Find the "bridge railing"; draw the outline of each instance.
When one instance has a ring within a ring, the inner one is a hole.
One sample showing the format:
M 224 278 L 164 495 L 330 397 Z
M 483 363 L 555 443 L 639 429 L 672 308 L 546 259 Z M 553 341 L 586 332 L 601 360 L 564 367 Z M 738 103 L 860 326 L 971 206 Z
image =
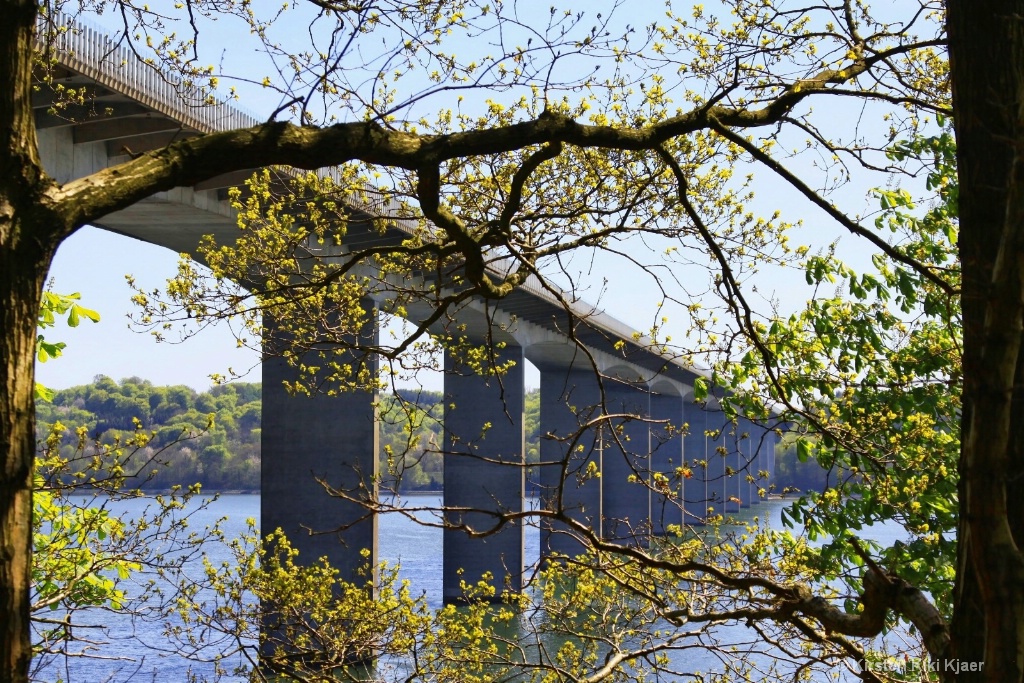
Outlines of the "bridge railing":
M 55 51 L 58 62 L 111 90 L 121 93 L 156 111 L 180 122 L 186 127 L 205 133 L 238 128 L 247 128 L 261 123 L 257 117 L 236 107 L 221 103 L 213 104 L 206 103 L 206 92 L 196 86 L 187 84 L 179 77 L 163 72 L 154 64 L 146 63 L 124 46 L 117 44 L 107 32 L 80 18 L 63 13 L 56 13 L 39 19 L 42 35 L 52 34 L 52 43 L 40 47 Z

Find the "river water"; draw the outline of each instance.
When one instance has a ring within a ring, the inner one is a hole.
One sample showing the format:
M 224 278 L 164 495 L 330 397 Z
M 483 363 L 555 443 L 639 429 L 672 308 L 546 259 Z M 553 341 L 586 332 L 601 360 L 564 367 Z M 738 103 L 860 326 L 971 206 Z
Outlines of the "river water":
M 191 666 L 194 673 L 207 673 L 210 667 L 193 665 L 179 657 L 145 648 L 139 642 L 166 645 L 159 626 L 152 623 L 122 619 L 108 613 L 102 613 L 94 619 L 95 630 L 83 632 L 105 644 L 97 652 L 103 659 L 83 658 L 53 660 L 35 673 L 39 681 L 98 682 L 126 682 L 159 683 L 185 681 Z M 419 525 L 401 514 L 385 514 L 379 520 L 379 558 L 400 566 L 400 578 L 408 580 L 415 594 L 424 594 L 430 606 L 435 608 L 441 605 L 442 586 L 441 565 L 442 530 Z M 259 495 L 223 495 L 191 519 L 191 528 L 198 529 L 224 518 L 221 526 L 227 538 L 238 537 L 246 531 L 246 519 L 259 519 L 260 499 Z M 790 503 L 772 499 L 742 511 L 736 517 L 750 522 L 755 516 L 775 528 L 781 528 L 781 510 Z M 699 650 L 689 650 L 687 654 L 687 669 L 719 673 L 724 665 L 711 655 L 701 655 Z M 539 553 L 539 532 L 535 526 L 526 531 L 525 560 L 528 565 L 537 561 Z M 898 527 L 880 527 L 872 529 L 873 539 L 883 543 L 894 541 L 901 534 Z M 130 501 L 117 504 L 126 519 L 138 518 L 145 501 Z M 210 545 L 209 558 L 214 564 L 231 560 L 231 554 L 225 546 Z M 440 496 L 413 496 L 409 505 L 422 506 L 440 505 Z

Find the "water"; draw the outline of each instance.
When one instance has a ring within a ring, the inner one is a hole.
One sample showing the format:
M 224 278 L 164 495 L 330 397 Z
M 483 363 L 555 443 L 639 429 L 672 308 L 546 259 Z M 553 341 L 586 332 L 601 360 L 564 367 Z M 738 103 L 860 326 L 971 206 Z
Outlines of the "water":
M 198 672 L 209 673 L 210 666 L 196 666 L 165 650 L 172 650 L 158 624 L 141 620 L 125 619 L 107 612 L 94 615 L 90 624 L 96 628 L 84 632 L 95 639 L 105 641 L 101 654 L 108 659 L 91 659 L 55 660 L 37 674 L 38 680 L 53 680 L 110 682 L 135 681 L 159 683 L 184 680 L 190 665 Z M 379 519 L 379 551 L 381 559 L 400 566 L 399 578 L 408 580 L 415 594 L 424 594 L 431 608 L 441 607 L 442 584 L 440 551 L 443 532 L 440 528 L 425 527 L 401 514 L 385 514 Z M 207 508 L 195 511 L 190 523 L 192 529 L 201 529 L 225 518 L 221 525 L 227 538 L 238 537 L 247 531 L 246 519 L 259 517 L 260 499 L 258 495 L 224 495 Z M 749 522 L 757 516 L 775 528 L 781 528 L 780 512 L 789 502 L 774 500 L 743 510 L 736 517 Z M 688 670 L 721 671 L 724 665 L 695 641 L 694 648 L 677 657 L 685 657 Z M 525 561 L 528 566 L 536 562 L 539 554 L 539 533 L 537 527 L 527 527 L 525 543 Z M 900 538 L 901 531 L 897 525 L 874 527 L 872 536 L 883 544 Z M 749 629 L 736 625 L 726 631 L 719 627 L 718 635 L 756 644 Z M 229 548 L 220 544 L 211 544 L 208 549 L 209 558 L 215 564 L 233 561 Z M 128 518 L 138 518 L 146 501 L 118 502 L 118 508 Z M 409 504 L 421 507 L 441 505 L 440 496 L 412 496 Z M 197 563 L 194 570 L 202 571 Z

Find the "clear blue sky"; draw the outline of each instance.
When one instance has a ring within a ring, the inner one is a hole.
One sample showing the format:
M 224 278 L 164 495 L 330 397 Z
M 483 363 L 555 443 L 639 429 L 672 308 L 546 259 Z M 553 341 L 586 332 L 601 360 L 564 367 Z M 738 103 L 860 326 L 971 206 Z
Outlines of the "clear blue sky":
M 200 389 L 210 386 L 209 374 L 224 372 L 228 366 L 241 371 L 259 363 L 254 352 L 237 349 L 233 338 L 225 327 L 206 331 L 202 336 L 183 344 L 157 343 L 150 335 L 129 330 L 127 314 L 134 309 L 130 299 L 133 293 L 125 281 L 125 274 L 133 274 L 140 285 L 150 290 L 161 285 L 176 271 L 177 255 L 169 250 L 94 228 L 85 228 L 74 235 L 60 248 L 50 272 L 54 290 L 63 293 L 80 292 L 83 305 L 100 311 L 101 323 L 84 322 L 72 331 L 60 325 L 46 335 L 69 345 L 61 358 L 37 364 L 38 381 L 56 389 L 86 383 L 99 373 L 118 379 L 135 375 L 160 384 L 185 384 Z M 259 367 L 249 376 L 254 381 L 260 381 Z

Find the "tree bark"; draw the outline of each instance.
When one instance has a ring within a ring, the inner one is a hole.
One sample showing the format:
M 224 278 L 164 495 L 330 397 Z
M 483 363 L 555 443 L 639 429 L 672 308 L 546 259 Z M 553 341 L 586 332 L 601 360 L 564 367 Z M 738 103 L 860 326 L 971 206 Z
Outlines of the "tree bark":
M 0 455 L 3 459 L 0 480 L 0 644 L 0 682 L 20 683 L 27 680 L 31 652 L 29 620 L 31 549 L 32 479 L 35 448 L 34 389 L 34 351 L 40 294 L 47 263 L 25 258 L 24 250 L 0 250 L 0 390 Z M 18 227 L 0 226 L 0 231 L 22 232 Z
M 31 654 L 29 618 L 31 563 L 32 478 L 35 449 L 34 372 L 36 329 L 42 286 L 62 230 L 68 226 L 54 219 L 46 193 L 53 184 L 44 174 L 39 162 L 31 102 L 34 32 L 37 8 L 36 0 L 3 0 L 0 4 L 0 130 L 0 645 L 0 683 L 20 683 L 27 681 Z
M 1019 500 L 1024 496 L 1024 439 L 1024 397 L 1018 377 L 1024 376 L 1020 353 L 1024 320 L 1024 277 L 1024 124 L 1024 3 L 1008 0 L 949 0 L 947 17 L 953 89 L 953 105 L 958 147 L 960 250 L 963 270 L 964 354 L 963 437 L 960 464 L 960 511 L 958 559 L 950 659 L 957 663 L 982 662 L 981 671 L 961 671 L 957 681 L 1024 681 L 1024 558 L 1019 545 L 1024 538 L 1024 518 Z

